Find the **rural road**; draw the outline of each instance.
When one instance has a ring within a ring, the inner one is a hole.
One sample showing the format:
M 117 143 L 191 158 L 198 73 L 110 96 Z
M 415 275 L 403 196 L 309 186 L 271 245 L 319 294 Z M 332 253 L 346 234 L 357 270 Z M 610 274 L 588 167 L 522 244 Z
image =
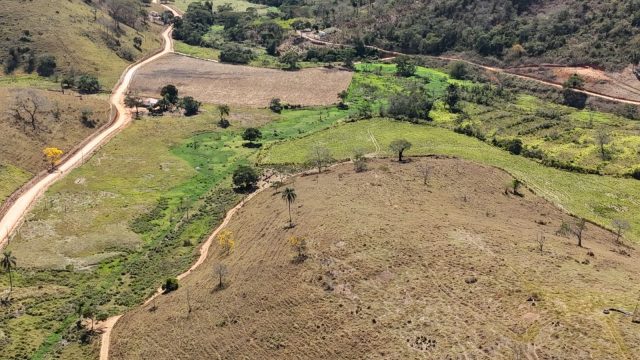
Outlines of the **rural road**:
M 563 88 L 563 84 L 537 78 L 532 76 L 514 73 L 506 69 L 484 65 L 467 60 L 459 58 L 443 56 L 436 56 L 422 55 L 424 56 L 447 61 L 460 61 L 483 69 L 495 73 L 506 74 L 518 78 L 537 82 L 552 87 L 561 89 Z M 595 97 L 616 102 L 635 105 L 640 105 L 640 101 L 637 101 L 608 95 L 592 91 L 581 89 L 573 89 L 573 91 Z M 345 46 L 352 47 L 349 45 L 340 44 L 321 40 L 309 36 L 303 32 L 298 30 L 297 34 L 304 39 L 309 41 L 314 44 L 319 45 L 344 47 Z M 392 56 L 380 60 L 385 61 L 389 61 L 393 59 L 397 56 L 410 55 L 399 52 L 386 50 L 373 46 L 367 45 L 364 47 L 371 49 L 392 55 Z M 563 66 L 555 66 L 559 67 Z

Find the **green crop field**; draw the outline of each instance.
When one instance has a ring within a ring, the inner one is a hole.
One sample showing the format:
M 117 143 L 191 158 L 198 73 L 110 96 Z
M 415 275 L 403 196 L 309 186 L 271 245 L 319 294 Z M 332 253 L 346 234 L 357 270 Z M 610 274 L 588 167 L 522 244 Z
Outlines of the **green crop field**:
M 377 119 L 341 125 L 303 138 L 283 143 L 278 143 L 263 151 L 261 158 L 262 164 L 279 164 L 302 163 L 307 160 L 307 153 L 312 146 L 319 144 L 328 147 L 336 159 L 349 159 L 355 149 L 364 149 L 369 153 L 376 152 L 372 137 L 381 145 L 382 155 L 392 155 L 387 146 L 395 139 L 403 138 L 409 140 L 414 146 L 408 151 L 408 155 L 421 155 L 438 154 L 454 156 L 503 169 L 522 181 L 537 193 L 568 211 L 608 227 L 613 219 L 619 218 L 628 220 L 633 225 L 632 236 L 634 241 L 640 241 L 640 196 L 637 180 L 594 175 L 579 174 L 550 168 L 520 156 L 516 156 L 473 138 L 458 134 L 435 126 L 419 125 L 382 119 Z

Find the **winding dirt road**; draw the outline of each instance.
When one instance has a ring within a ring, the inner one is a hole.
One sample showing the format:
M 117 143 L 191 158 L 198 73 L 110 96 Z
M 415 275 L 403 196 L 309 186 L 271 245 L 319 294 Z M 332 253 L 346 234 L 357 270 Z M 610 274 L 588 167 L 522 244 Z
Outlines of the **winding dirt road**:
M 531 76 L 512 72 L 506 69 L 484 65 L 460 58 L 443 56 L 435 56 L 421 55 L 424 56 L 447 61 L 459 61 L 481 68 L 490 72 L 505 74 L 518 78 L 526 80 L 533 81 L 556 88 L 563 89 L 563 84 L 541 79 Z M 640 105 L 640 101 L 617 97 L 612 96 L 598 92 L 581 89 L 572 89 L 576 92 L 595 97 L 611 101 L 628 104 L 636 105 Z M 320 40 L 308 35 L 301 31 L 297 31 L 298 36 L 314 44 L 319 45 L 339 47 L 353 47 L 350 45 L 341 44 Z M 378 51 L 386 56 L 380 60 L 387 61 L 393 60 L 396 56 L 409 55 L 400 52 L 392 51 L 373 46 L 365 45 L 366 48 Z M 621 87 L 625 85 L 619 84 Z

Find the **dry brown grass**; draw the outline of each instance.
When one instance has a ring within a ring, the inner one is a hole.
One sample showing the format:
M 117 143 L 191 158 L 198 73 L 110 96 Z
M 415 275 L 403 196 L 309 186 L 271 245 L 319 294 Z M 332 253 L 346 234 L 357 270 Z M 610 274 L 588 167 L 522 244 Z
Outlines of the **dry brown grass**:
M 296 178 L 290 184 L 299 195 L 294 207 L 295 229 L 284 229 L 288 219 L 285 203 L 271 190 L 262 193 L 246 205 L 228 227 L 237 236 L 236 249 L 226 258 L 216 249 L 204 265 L 181 282 L 180 290 L 157 299 L 157 310 L 150 312 L 150 305 L 125 315 L 113 331 L 111 356 L 115 359 L 219 358 L 224 359 L 379 359 L 444 358 L 499 359 L 632 359 L 640 348 L 639 326 L 621 314 L 603 314 L 604 308 L 615 307 L 632 311 L 637 302 L 638 286 L 634 280 L 640 268 L 635 250 L 614 245 L 612 234 L 589 224 L 585 236 L 586 248 L 577 248 L 575 240 L 554 235 L 562 222 L 570 217 L 526 190 L 523 198 L 503 193 L 510 176 L 495 169 L 452 159 L 422 159 L 406 165 L 384 160 L 370 163 L 371 171 L 355 174 L 352 165 L 338 166 L 325 175 Z M 285 240 L 292 235 L 305 236 L 310 243 L 309 259 L 300 265 L 292 262 L 294 254 Z M 215 292 L 216 280 L 212 269 L 221 262 L 229 266 L 229 287 Z M 417 164 L 427 162 L 433 171 L 428 186 L 423 186 Z M 543 254 L 537 251 L 536 235 L 543 233 L 548 239 Z M 630 258 L 613 251 L 629 251 Z M 188 314 L 187 298 L 193 310 Z
M 45 169 L 47 165 L 43 160 L 42 150 L 46 147 L 55 146 L 67 152 L 108 121 L 109 111 L 109 105 L 107 100 L 94 96 L 87 96 L 79 97 L 69 91 L 65 94 L 58 92 L 31 89 L 33 90 L 6 88 L 0 88 L 0 133 L 2 137 L 0 144 L 0 163 L 7 163 L 34 173 Z M 18 97 L 35 97 L 42 103 L 38 117 L 44 129 L 35 132 L 29 127 L 23 128 L 15 123 L 10 109 Z M 81 114 L 83 109 L 90 109 L 93 113 L 92 118 L 99 122 L 95 128 L 86 127 L 81 122 Z M 57 109 L 61 112 L 58 120 L 51 112 Z
M 336 103 L 338 99 L 337 94 L 349 86 L 353 73 L 334 69 L 316 68 L 297 71 L 287 71 L 217 63 L 195 59 L 179 55 L 168 55 L 141 69 L 136 75 L 132 84 L 133 89 L 146 96 L 158 97 L 162 87 L 168 84 L 176 84 L 182 96 L 192 96 L 200 101 L 210 103 L 226 103 L 232 105 L 243 105 L 257 107 L 267 107 L 271 98 L 280 98 L 283 102 L 299 105 L 326 105 Z

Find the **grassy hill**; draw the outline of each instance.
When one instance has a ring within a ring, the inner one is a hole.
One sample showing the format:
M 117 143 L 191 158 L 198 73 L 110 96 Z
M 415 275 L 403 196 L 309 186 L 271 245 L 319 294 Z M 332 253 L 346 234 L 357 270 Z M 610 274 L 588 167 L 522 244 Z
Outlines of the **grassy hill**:
M 138 24 L 135 30 L 123 23 L 119 25 L 120 30 L 115 29 L 114 21 L 102 7 L 95 8 L 81 0 L 57 1 L 35 0 L 31 1 L 7 0 L 2 3 L 3 10 L 0 14 L 0 57 L 6 65 L 11 48 L 21 54 L 20 65 L 11 73 L 23 73 L 29 57 L 37 58 L 46 54 L 54 56 L 57 64 L 58 74 L 85 73 L 96 75 L 107 89 L 114 85 L 126 66 L 146 53 L 160 46 L 159 26 Z M 134 40 L 137 36 L 143 40 L 139 49 L 135 48 Z M 142 4 L 136 0 L 135 4 L 139 8 Z
M 296 6 L 282 5 L 296 16 L 306 16 L 314 12 L 320 28 L 336 27 L 343 31 L 332 36 L 338 40 L 355 42 L 357 38 L 369 44 L 405 52 L 436 55 L 446 52 L 470 52 L 470 56 L 479 55 L 510 63 L 527 62 L 548 62 L 572 64 L 596 64 L 612 68 L 618 68 L 640 61 L 640 39 L 640 6 L 637 2 L 617 0 L 613 1 L 581 0 L 560 1 L 554 0 L 427 0 L 423 1 L 401 0 L 352 1 L 348 0 L 312 0 Z
M 179 284 L 180 288 L 124 316 L 112 332 L 111 359 L 172 359 L 178 354 L 185 358 L 210 358 L 222 353 L 227 358 L 330 359 L 363 359 L 455 358 L 463 354 L 468 358 L 612 359 L 630 357 L 638 350 L 638 333 L 630 318 L 616 313 L 605 315 L 602 310 L 610 307 L 634 311 L 637 287 L 628 281 L 639 269 L 634 250 L 631 257 L 620 254 L 630 249 L 614 244 L 614 235 L 592 225 L 586 229 L 587 249 L 576 246 L 576 239 L 554 235 L 557 229 L 571 218 L 526 190 L 523 197 L 504 194 L 504 185 L 512 177 L 493 168 L 451 159 L 415 159 L 407 165 L 388 160 L 370 162 L 368 172 L 355 173 L 352 164 L 341 165 L 320 176 L 296 177 L 284 185 L 295 189 L 298 198 L 292 207 L 295 228 L 289 228 L 287 206 L 276 190 L 267 190 L 250 200 L 225 228 L 232 232 L 236 248 L 227 256 L 216 243 L 205 263 Z M 301 262 L 288 240 L 293 236 L 307 239 L 306 259 Z M 219 279 L 214 270 L 221 264 L 227 267 L 223 290 L 217 287 Z M 424 185 L 418 167 L 426 165 L 430 170 L 428 185 Z M 536 235 L 547 238 L 542 253 L 537 246 Z

